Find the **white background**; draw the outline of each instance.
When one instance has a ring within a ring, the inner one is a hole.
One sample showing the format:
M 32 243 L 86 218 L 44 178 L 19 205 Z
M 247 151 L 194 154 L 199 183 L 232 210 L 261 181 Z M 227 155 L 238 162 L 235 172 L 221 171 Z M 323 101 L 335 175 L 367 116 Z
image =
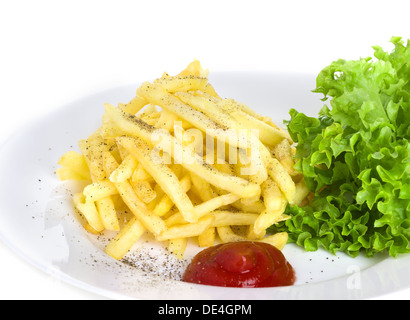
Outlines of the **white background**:
M 46 1 L 0 0 L 0 142 L 21 126 L 75 99 L 114 87 L 136 83 L 154 78 L 166 71 L 174 74 L 195 58 L 212 71 L 247 70 L 260 70 L 311 73 L 315 74 L 332 61 L 339 58 L 354 59 L 370 55 L 372 51 L 371 46 L 378 45 L 388 49 L 391 36 L 410 38 L 410 26 L 408 16 L 410 6 L 408 1 L 349 1 L 290 1 L 231 0 L 183 1 L 94 0 Z M 68 285 L 38 271 L 0 244 L 0 299 L 98 299 L 102 298 Z M 406 291 L 383 297 L 409 299 L 410 291 Z

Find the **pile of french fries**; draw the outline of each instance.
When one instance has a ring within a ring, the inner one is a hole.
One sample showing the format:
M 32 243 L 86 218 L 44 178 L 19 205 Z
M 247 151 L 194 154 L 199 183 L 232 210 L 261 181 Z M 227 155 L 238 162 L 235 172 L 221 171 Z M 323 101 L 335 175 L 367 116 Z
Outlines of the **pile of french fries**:
M 193 240 L 201 247 L 210 247 L 217 243 L 249 240 L 269 243 L 282 250 L 288 239 L 286 232 L 266 236 L 267 228 L 290 217 L 284 214 L 287 204 L 301 204 L 309 193 L 302 176 L 294 171 L 292 140 L 288 134 L 273 123 L 271 119 L 260 115 L 247 106 L 232 99 L 221 98 L 209 82 L 207 71 L 203 69 L 199 61 L 195 60 L 176 77 L 165 73 L 153 82 L 145 82 L 138 88 L 136 96 L 128 103 L 121 103 L 116 106 L 105 104 L 105 111 L 101 127 L 88 138 L 79 142 L 80 152 L 70 151 L 61 157 L 57 174 L 61 180 L 85 180 L 90 182 L 82 192 L 73 196 L 74 205 L 82 218 L 84 227 L 87 231 L 97 234 L 107 231 L 117 232 L 106 248 L 107 254 L 118 260 L 122 259 L 146 232 L 151 233 L 157 241 L 165 243 L 168 249 L 178 257 L 183 258 L 189 239 Z

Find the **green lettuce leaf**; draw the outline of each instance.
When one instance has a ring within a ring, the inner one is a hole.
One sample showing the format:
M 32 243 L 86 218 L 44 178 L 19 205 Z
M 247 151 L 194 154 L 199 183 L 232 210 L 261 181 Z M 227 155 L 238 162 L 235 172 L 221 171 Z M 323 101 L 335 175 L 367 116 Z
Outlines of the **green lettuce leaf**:
M 315 195 L 313 201 L 306 207 L 288 206 L 287 212 L 292 218 L 278 225 L 271 227 L 270 231 L 287 231 L 291 242 L 295 242 L 309 251 L 314 251 L 321 247 L 333 253 L 340 251 L 355 257 L 361 252 L 368 256 L 373 256 L 377 253 L 386 251 L 392 256 L 410 252 L 410 107 L 410 42 L 405 43 L 398 37 L 393 37 L 391 41 L 395 48 L 389 53 L 378 47 L 374 47 L 374 58 L 370 57 L 347 61 L 341 59 L 333 62 L 319 73 L 314 91 L 323 95 L 323 100 L 330 105 L 324 105 L 317 117 L 309 117 L 293 109 L 290 112 L 291 119 L 287 123 L 289 133 L 296 143 L 296 169 L 304 175 L 307 186 Z

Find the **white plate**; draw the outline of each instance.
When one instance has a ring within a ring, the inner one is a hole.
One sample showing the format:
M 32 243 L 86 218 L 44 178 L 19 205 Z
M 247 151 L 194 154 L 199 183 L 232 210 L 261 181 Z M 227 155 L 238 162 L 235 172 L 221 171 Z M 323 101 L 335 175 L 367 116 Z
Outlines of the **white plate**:
M 309 253 L 293 245 L 287 245 L 283 252 L 297 272 L 297 283 L 290 287 L 254 289 L 223 288 L 188 284 L 177 280 L 187 264 L 179 262 L 165 252 L 163 248 L 148 241 L 140 241 L 129 255 L 128 263 L 114 261 L 103 253 L 103 240 L 85 233 L 77 221 L 70 200 L 70 194 L 81 187 L 72 183 L 60 183 L 55 174 L 58 158 L 68 150 L 78 150 L 77 141 L 86 137 L 100 126 L 104 102 L 114 103 L 131 101 L 139 84 L 129 86 L 117 88 L 75 101 L 31 125 L 20 130 L 3 145 L 0 154 L 0 228 L 2 240 L 24 258 L 45 272 L 69 283 L 109 298 L 154 299 L 349 299 L 370 298 L 410 287 L 410 256 L 402 256 L 396 259 L 389 258 L 384 255 L 371 259 L 360 257 L 354 259 L 342 254 L 335 256 L 321 250 Z M 222 97 L 231 97 L 247 104 L 262 114 L 272 117 L 280 125 L 283 119 L 289 119 L 288 110 L 293 107 L 314 116 L 322 106 L 321 97 L 310 92 L 315 86 L 315 76 L 295 74 L 239 73 L 229 73 L 211 74 L 210 80 Z M 190 246 L 188 258 L 198 251 L 196 247 Z

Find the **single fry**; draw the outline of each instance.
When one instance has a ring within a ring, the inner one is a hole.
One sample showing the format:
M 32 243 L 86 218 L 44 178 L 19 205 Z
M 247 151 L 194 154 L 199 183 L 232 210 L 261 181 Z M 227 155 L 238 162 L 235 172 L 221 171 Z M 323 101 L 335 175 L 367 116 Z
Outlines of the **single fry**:
M 240 213 L 225 211 L 216 211 L 210 214 L 214 217 L 214 220 L 212 224 L 213 227 L 221 227 L 235 225 L 237 226 L 242 225 L 248 226 L 254 223 L 257 219 L 259 215 L 258 214 L 246 213 Z
M 235 208 L 243 212 L 255 213 L 259 213 L 259 214 L 265 211 L 267 209 L 266 208 L 263 201 L 260 198 L 260 200 L 251 204 L 244 203 L 241 201 L 239 201 L 235 202 L 231 205 Z
M 85 223 L 84 226 L 83 226 L 86 231 L 92 234 L 96 235 L 100 233 L 102 231 L 98 231 L 93 228 L 89 223 Z
M 286 244 L 288 240 L 288 234 L 285 232 L 281 232 L 283 233 L 278 233 L 264 238 L 261 240 L 259 241 L 270 244 L 276 247 L 277 249 L 282 250 Z
M 188 240 L 188 238 L 181 238 L 177 239 L 173 239 L 169 240 L 168 245 L 168 251 L 172 253 L 179 259 L 183 259 L 185 251 L 187 246 Z
M 178 92 L 185 92 L 190 91 L 201 90 L 205 87 L 208 82 L 207 77 L 203 77 L 195 75 L 181 75 L 170 77 L 172 76 L 163 77 L 154 81 L 154 84 L 159 85 L 167 91 L 171 93 Z
M 210 227 L 214 219 L 212 216 L 206 216 L 208 217 L 201 218 L 198 222 L 194 223 L 179 225 L 174 226 L 169 228 L 156 237 L 158 241 L 164 241 L 172 239 L 186 238 L 195 237 L 201 235 L 206 229 Z
M 266 235 L 266 230 L 262 231 L 263 232 L 255 233 L 255 231 L 254 224 L 253 224 L 249 226 L 248 231 L 246 236 L 248 240 L 254 241 L 258 241 L 263 239 Z
M 272 152 L 277 160 L 282 164 L 289 174 L 293 176 L 297 174 L 295 171 L 294 166 L 295 165 L 293 153 L 289 140 L 285 139 L 283 141 L 278 144 L 272 149 Z
M 138 165 L 138 162 L 133 156 L 129 155 L 124 158 L 123 162 L 119 165 L 117 169 L 113 171 L 109 178 L 111 182 L 115 182 L 117 183 L 126 181 L 131 178 Z
M 101 180 L 103 181 L 96 182 L 89 185 L 84 188 L 83 193 L 86 198 L 86 201 L 90 202 L 95 201 L 96 201 L 109 197 L 113 195 L 118 194 L 118 191 L 115 186 L 111 181 L 107 180 Z
M 288 173 L 276 158 L 271 158 L 267 169 L 270 176 L 277 184 L 285 196 L 286 199 L 291 203 L 293 203 L 296 190 L 296 186 L 290 175 Z
M 145 99 L 142 98 L 138 96 L 136 96 L 136 97 L 129 102 L 129 103 L 124 105 L 118 108 L 127 113 L 134 114 L 135 114 L 141 110 L 142 109 L 148 104 Z
M 203 69 L 199 60 L 195 60 L 189 64 L 185 69 L 178 74 L 178 76 L 188 76 L 190 75 L 195 76 L 199 76 L 206 77 L 206 79 L 208 75 L 208 71 Z
M 128 252 L 131 248 L 145 232 L 146 230 L 139 220 L 135 217 L 130 220 L 122 230 L 110 241 L 106 248 L 106 253 L 112 257 L 117 260 L 121 260 Z
M 233 194 L 226 194 L 209 200 L 200 204 L 195 207 L 195 209 L 200 219 L 209 213 L 210 213 L 224 206 L 229 205 L 238 200 L 240 198 Z M 168 218 L 166 221 L 167 226 L 169 227 L 176 224 L 181 224 L 186 223 L 181 213 L 177 212 Z
M 120 229 L 117 213 L 114 203 L 111 197 L 106 197 L 95 202 L 98 210 L 101 221 L 103 225 L 106 230 L 117 231 L 121 230 Z
M 203 232 L 203 233 L 198 236 L 198 242 L 200 247 L 210 247 L 214 245 L 215 243 L 216 235 L 216 231 L 215 227 L 210 227 Z
M 304 179 L 302 179 L 302 180 L 297 183 L 296 182 L 296 186 L 295 195 L 293 200 L 293 204 L 299 205 L 307 198 L 310 193 L 310 191 L 308 187 L 306 185 Z
M 130 182 L 133 188 L 137 195 L 143 202 L 147 204 L 151 202 L 157 197 L 157 193 L 153 190 L 149 182 L 148 182 L 144 180 L 139 180 L 141 181 L 134 182 Z
M 131 178 L 131 180 L 135 182 L 140 181 L 150 180 L 152 177 L 148 174 L 140 163 L 138 163 L 137 167 L 134 172 Z
M 265 206 L 267 211 L 272 212 L 272 211 L 276 211 L 283 207 L 283 203 L 286 203 L 286 200 L 282 194 L 281 190 L 276 182 L 274 182 L 272 178 L 269 178 L 263 183 L 262 188 L 262 194 L 264 201 Z
M 155 214 L 159 216 L 163 216 L 171 210 L 174 205 L 174 203 L 170 197 L 166 194 L 165 193 L 153 211 L 154 213 Z M 187 175 L 180 180 L 180 184 L 184 192 L 186 193 L 190 190 L 191 186 L 191 181 L 190 177 Z M 185 217 L 181 214 L 181 215 L 186 222 Z
M 242 241 L 248 240 L 245 237 L 238 235 L 232 231 L 231 227 L 229 226 L 220 226 L 222 227 L 217 227 L 217 232 L 222 242 L 225 243 Z
M 74 151 L 68 151 L 59 159 L 58 164 L 63 167 L 56 170 L 57 175 L 61 181 L 70 180 L 91 180 L 90 172 L 85 158 L 83 155 L 78 153 Z
M 259 137 L 262 143 L 269 145 L 275 145 L 279 143 L 284 139 L 289 138 L 286 132 L 278 128 L 273 127 L 265 123 L 242 111 L 238 110 L 235 110 L 230 113 L 233 117 L 242 127 L 259 130 Z
M 236 110 L 239 110 L 261 121 L 264 121 L 264 117 L 258 113 L 248 106 L 244 104 L 233 99 L 222 99 L 224 100 L 219 100 L 219 106 L 227 112 L 229 113 Z
M 80 140 L 79 144 L 81 151 L 84 156 L 90 171 L 91 178 L 93 182 L 98 182 L 106 179 L 106 174 L 103 168 L 102 153 L 109 148 L 102 137 L 98 135 L 94 135 L 96 136 L 91 137 L 87 140 Z

